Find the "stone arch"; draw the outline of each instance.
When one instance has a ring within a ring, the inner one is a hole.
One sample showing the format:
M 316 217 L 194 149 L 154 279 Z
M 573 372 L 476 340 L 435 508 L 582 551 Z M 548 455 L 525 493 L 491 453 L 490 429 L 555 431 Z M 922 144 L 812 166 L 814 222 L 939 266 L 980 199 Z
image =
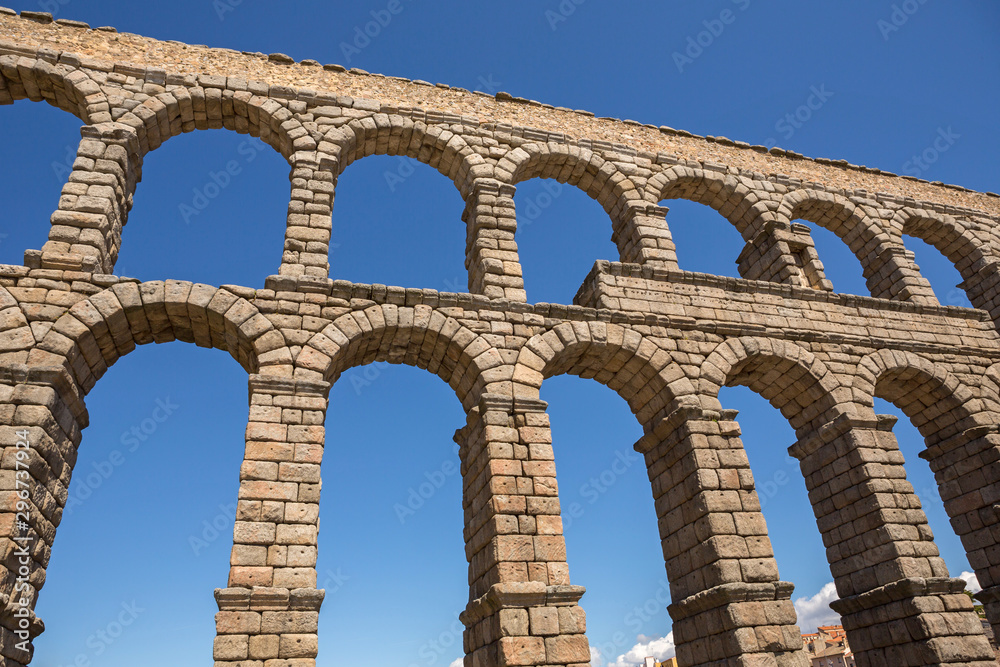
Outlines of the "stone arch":
M 28 355 L 28 366 L 66 366 L 80 387 L 87 393 L 112 364 L 139 345 L 177 340 L 225 350 L 249 373 L 283 376 L 291 375 L 291 358 L 283 337 L 253 304 L 225 289 L 182 281 L 167 280 L 141 283 L 122 282 L 78 302 L 57 320 Z
M 899 407 L 911 420 L 931 446 L 967 429 L 987 424 L 991 421 L 984 403 L 946 369 L 915 353 L 897 350 L 878 350 L 860 360 L 853 384 L 854 401 L 865 408 L 873 408 L 873 397 L 884 398 Z
M 857 206 L 844 196 L 828 192 L 808 189 L 802 189 L 787 193 L 780 202 L 778 211 L 783 221 L 788 221 L 800 218 L 810 221 L 832 231 L 844 240 L 857 255 L 870 240 L 884 237 L 889 238 L 885 230 L 872 220 Z
M 514 370 L 514 395 L 537 399 L 543 379 L 556 375 L 570 374 L 597 381 L 609 387 L 622 397 L 644 427 L 674 400 L 694 393 L 694 386 L 667 351 L 648 338 L 631 329 L 607 322 L 566 322 L 529 339 L 520 350 Z
M 989 367 L 984 374 L 981 384 L 981 397 L 985 406 L 989 409 L 996 413 L 1000 413 L 1000 363 L 996 363 Z
M 901 238 L 895 238 L 877 222 L 869 217 L 861 208 L 842 195 L 808 189 L 792 191 L 783 197 L 778 210 L 779 219 L 787 223 L 797 219 L 804 219 L 831 231 L 844 241 L 859 260 L 871 295 L 878 298 L 894 298 L 937 304 L 930 286 L 917 272 L 912 261 L 912 257 L 902 244 Z
M 601 205 L 614 221 L 619 221 L 624 214 L 630 200 L 641 200 L 640 195 L 634 183 L 612 162 L 588 149 L 553 142 L 524 144 L 510 151 L 497 165 L 498 180 L 513 185 L 535 178 L 547 178 L 579 188 Z
M 773 204 L 759 196 L 747 179 L 712 171 L 677 165 L 658 173 L 649 180 L 645 192 L 645 198 L 653 203 L 669 199 L 683 199 L 709 206 L 729 221 L 748 242 L 769 221 L 776 219 L 773 210 Z
M 832 420 L 850 398 L 846 390 L 821 360 L 808 350 L 793 342 L 765 338 L 741 337 L 723 342 L 702 362 L 697 392 L 711 409 L 721 409 L 717 396 L 723 386 L 743 385 L 765 398 L 786 417 L 799 436 Z
M 897 212 L 893 218 L 893 224 L 902 234 L 918 238 L 940 251 L 955 267 L 964 280 L 961 286 L 965 290 L 974 306 L 978 308 L 989 308 L 990 304 L 983 290 L 977 288 L 982 279 L 979 272 L 998 261 L 992 245 L 989 241 L 977 237 L 974 231 L 953 216 L 920 209 L 906 207 Z
M 317 160 L 320 166 L 330 169 L 337 178 L 353 161 L 373 155 L 405 156 L 432 167 L 451 180 L 464 196 L 469 192 L 473 178 L 490 176 L 492 171 L 484 158 L 473 150 L 463 137 L 443 127 L 430 125 L 401 116 L 378 113 L 368 117 L 354 120 L 341 127 L 330 130 L 320 140 L 317 149 Z
M 105 179 L 110 175 L 119 186 L 107 192 L 108 214 L 95 214 L 83 204 L 79 211 L 76 196 L 63 197 L 53 218 L 48 241 L 39 253 L 35 250 L 28 253 L 38 256 L 38 265 L 45 268 L 70 262 L 83 271 L 112 273 L 120 250 L 122 229 L 127 222 L 135 190 L 142 177 L 142 167 L 145 157 L 169 138 L 198 129 L 221 128 L 260 137 L 290 162 L 294 150 L 315 151 L 315 140 L 285 106 L 272 99 L 246 94 L 229 98 L 219 94 L 219 101 L 206 112 L 206 88 L 173 86 L 166 92 L 145 98 L 140 104 L 114 109 L 115 121 L 111 122 L 111 114 L 84 128 L 78 155 L 88 159 L 78 161 L 70 177 L 71 181 L 83 171 L 82 179 Z M 215 118 L 195 120 L 196 107 L 200 116 L 219 116 Z
M 223 89 L 219 109 L 218 113 L 211 113 L 207 119 L 195 119 L 195 112 L 210 113 L 205 110 L 207 96 L 211 96 L 210 90 L 199 86 L 172 86 L 163 93 L 146 98 L 138 105 L 126 110 L 116 121 L 133 128 L 136 132 L 142 156 L 152 151 L 169 139 L 194 130 L 223 129 L 260 138 L 288 161 L 296 151 L 315 151 L 317 147 L 316 139 L 283 103 L 273 98 L 249 94 L 226 96 L 228 90 Z
M 284 276 L 305 274 L 325 278 L 329 276 L 328 241 L 332 233 L 332 216 L 337 180 L 342 172 L 354 161 L 372 155 L 393 155 L 410 157 L 435 169 L 449 179 L 467 200 L 474 178 L 492 175 L 492 167 L 460 136 L 445 128 L 414 121 L 399 115 L 375 114 L 331 129 L 321 136 L 315 150 L 298 150 L 291 156 L 293 187 L 281 267 L 279 271 Z M 308 198 L 312 215 L 300 215 L 307 203 L 295 200 L 302 195 Z
M 927 447 L 918 456 L 928 461 L 952 528 L 962 542 L 970 563 L 987 595 L 982 599 L 995 626 L 997 606 L 997 565 L 995 532 L 998 518 L 996 510 L 997 462 L 1000 458 L 1000 438 L 997 434 L 996 390 L 1000 363 L 988 369 L 982 382 L 980 398 L 946 369 L 930 360 L 910 352 L 880 350 L 865 357 L 859 365 L 855 381 L 855 396 L 871 405 L 873 395 L 889 400 L 903 411 L 924 437 Z M 955 580 L 956 592 L 962 590 L 962 582 Z
M 497 178 L 500 182 L 514 186 L 521 182 L 535 178 L 546 178 L 577 187 L 602 206 L 612 221 L 612 240 L 618 249 L 622 261 L 635 261 L 638 246 L 646 245 L 643 239 L 652 231 L 644 227 L 665 227 L 665 222 L 656 221 L 650 224 L 642 212 L 642 198 L 634 182 L 613 162 L 586 148 L 553 142 L 543 143 L 526 143 L 508 152 L 498 163 L 496 169 Z
M 500 353 L 482 338 L 451 317 L 430 306 L 420 305 L 412 307 L 381 303 L 343 315 L 311 337 L 296 358 L 296 374 L 300 379 L 333 382 L 347 369 L 379 361 L 414 366 L 438 375 L 453 388 L 466 410 L 470 410 L 489 383 L 509 380 L 509 368 L 505 371 Z
M 528 341 L 519 354 L 515 372 L 515 394 L 531 401 L 544 378 L 564 372 L 598 380 L 624 397 L 646 431 L 634 448 L 643 455 L 651 487 L 670 595 L 669 610 L 678 644 L 678 655 L 691 664 L 725 658 L 728 644 L 728 633 L 750 635 L 758 622 L 742 613 L 744 596 L 753 588 L 755 609 L 792 626 L 796 617 L 790 598 L 792 586 L 778 580 L 778 571 L 764 533 L 764 521 L 755 507 L 756 499 L 748 466 L 735 450 L 742 445 L 730 439 L 737 430 L 731 415 L 700 408 L 693 384 L 667 350 L 632 329 L 605 322 L 562 323 Z M 793 639 L 770 642 L 766 649 L 773 657 L 798 650 L 797 634 L 783 634 Z M 735 509 L 753 530 L 740 530 L 723 516 Z M 746 496 L 746 504 L 725 505 L 721 498 Z M 686 517 L 698 517 L 699 527 L 695 527 Z M 717 648 L 710 651 L 705 644 L 715 641 Z M 731 597 L 722 591 L 741 591 Z M 725 542 L 725 551 L 714 546 Z
M 13 55 L 0 56 L 0 61 L 6 60 L 9 67 L 0 67 L 0 104 L 8 104 L 21 99 L 28 99 L 35 102 L 44 101 L 77 117 L 85 124 L 110 120 L 107 110 L 107 97 L 103 90 L 85 71 L 62 64 L 54 64 L 42 59 L 34 59 Z
M 20 352 L 26 356 L 28 350 L 35 344 L 35 338 L 25 315 L 18 302 L 5 287 L 0 286 L 0 333 L 4 338 L 3 352 Z

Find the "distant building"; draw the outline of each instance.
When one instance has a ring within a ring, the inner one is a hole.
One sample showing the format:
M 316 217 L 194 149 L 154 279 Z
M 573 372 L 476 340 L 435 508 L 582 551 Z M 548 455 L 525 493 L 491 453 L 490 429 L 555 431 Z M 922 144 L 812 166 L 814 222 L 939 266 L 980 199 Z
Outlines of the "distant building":
M 812 667 L 855 667 L 855 660 L 848 643 L 845 631 L 842 626 L 821 626 L 816 633 L 802 635 L 805 651 L 810 658 Z
M 679 667 L 676 657 L 669 658 L 661 662 L 652 657 L 646 657 L 644 661 L 644 667 Z

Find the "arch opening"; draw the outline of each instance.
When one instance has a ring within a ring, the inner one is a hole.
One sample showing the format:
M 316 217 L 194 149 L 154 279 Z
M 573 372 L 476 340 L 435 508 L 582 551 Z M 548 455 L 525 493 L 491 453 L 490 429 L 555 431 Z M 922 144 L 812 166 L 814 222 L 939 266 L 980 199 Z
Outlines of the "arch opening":
M 226 131 L 186 132 L 145 156 L 143 163 L 143 181 L 138 185 L 128 223 L 123 230 L 121 251 L 115 271 L 120 275 L 134 276 L 144 280 L 179 278 L 207 284 L 233 284 L 262 287 L 266 276 L 277 273 L 285 227 L 285 211 L 288 201 L 287 162 L 261 139 Z M 239 262 L 222 261 L 227 256 L 241 257 Z
M 323 460 L 317 569 L 318 587 L 327 591 L 319 619 L 319 648 L 322 659 L 359 665 L 376 659 L 389 644 L 400 663 L 447 665 L 463 659 L 463 629 L 458 617 L 468 601 L 460 460 L 450 435 L 465 422 L 465 413 L 452 390 L 437 378 L 415 368 L 379 362 L 347 368 L 331 389 Z M 389 415 L 382 406 L 393 406 Z
M 0 109 L 0 116 L 3 120 L 2 142 L 5 159 L 0 160 L 0 199 L 4 204 L 0 213 L 0 264 L 23 265 L 25 249 L 40 249 L 49 236 L 51 215 L 57 208 L 61 191 L 72 170 L 80 140 L 81 121 L 75 116 L 49 104 L 38 104 L 24 99 Z
M 156 651 L 180 662 L 197 663 L 212 653 L 217 606 L 209 591 L 224 585 L 227 579 L 247 415 L 245 372 L 224 355 L 182 345 L 152 346 L 122 361 L 87 398 L 91 424 L 84 432 L 67 500 L 36 609 L 47 630 L 35 640 L 34 663 L 62 665 L 77 664 L 80 655 L 112 664 L 142 664 Z M 79 600 L 88 600 L 85 619 L 81 619 Z
M 946 510 L 939 485 L 931 468 L 925 461 L 918 460 L 925 449 L 925 439 L 900 407 L 890 401 L 876 397 L 874 401 L 874 408 L 877 414 L 892 415 L 898 419 L 893 429 L 901 453 L 908 481 L 912 484 L 934 536 L 934 540 L 952 575 L 972 581 L 975 576 L 967 554 Z
M 895 424 L 901 459 L 916 495 L 920 499 L 929 523 L 940 543 L 940 551 L 950 574 L 974 582 L 973 572 L 988 579 L 977 584 L 987 587 L 995 585 L 984 545 L 991 544 L 990 525 L 984 525 L 982 517 L 988 516 L 987 488 L 993 483 L 987 478 L 990 462 L 995 461 L 995 437 L 982 434 L 980 427 L 994 424 L 996 420 L 989 402 L 976 397 L 958 378 L 932 361 L 911 353 L 872 353 L 862 361 L 855 382 L 855 393 L 873 397 L 867 408 L 883 410 L 889 415 L 909 418 Z M 915 456 L 926 459 L 930 466 L 913 460 Z
M 670 208 L 666 221 L 676 247 L 679 269 L 735 278 L 741 278 L 737 265 L 746 243 L 737 229 L 711 205 L 695 199 L 677 198 L 662 201 L 662 205 Z
M 814 244 L 815 250 L 811 254 L 805 247 L 796 252 L 792 249 L 797 263 L 808 276 L 809 256 L 815 254 L 824 277 L 832 283 L 833 292 L 868 296 L 870 292 L 861 262 L 841 236 L 824 226 L 800 218 L 793 221 L 793 224 L 805 225 Z
M 519 183 L 514 197 L 517 219 L 516 240 L 522 268 L 526 292 L 530 303 L 557 303 L 570 304 L 595 262 L 600 259 L 619 261 L 619 251 L 611 239 L 610 225 L 606 214 L 598 208 L 599 204 L 591 195 L 579 187 L 551 178 L 534 178 Z M 559 256 L 559 262 L 551 261 L 554 254 Z
M 762 513 L 767 523 L 767 532 L 782 580 L 794 583 L 796 587 L 792 597 L 798 617 L 798 627 L 802 633 L 814 633 L 819 625 L 841 625 L 840 616 L 828 607 L 829 603 L 837 598 L 832 576 L 826 566 L 826 552 L 798 460 L 788 454 L 787 447 L 797 439 L 787 419 L 762 396 L 745 385 L 724 387 L 718 394 L 722 408 L 739 410 L 736 419 L 741 428 L 741 437 L 750 465 Z
M 587 633 L 594 665 L 614 664 L 620 656 L 646 651 L 660 661 L 675 655 L 670 616 L 666 612 L 670 597 L 650 486 L 643 457 L 632 448 L 643 431 L 625 402 L 608 386 L 566 373 L 549 377 L 542 383 L 541 398 L 547 401 L 559 487 L 562 521 L 572 582 L 588 587 L 581 604 L 588 610 Z M 623 557 L 630 566 L 620 567 Z
M 403 156 L 372 155 L 357 161 L 337 179 L 330 246 L 330 277 L 361 283 L 427 288 L 445 292 L 468 292 L 468 273 L 465 264 L 465 230 L 462 221 L 463 202 L 451 183 L 432 167 L 414 158 Z
M 931 244 L 916 236 L 904 235 L 903 242 L 906 248 L 914 254 L 917 263 L 921 274 L 928 280 L 939 302 L 943 305 L 969 308 L 973 307 L 966 292 L 962 287 L 963 278 L 954 264 Z

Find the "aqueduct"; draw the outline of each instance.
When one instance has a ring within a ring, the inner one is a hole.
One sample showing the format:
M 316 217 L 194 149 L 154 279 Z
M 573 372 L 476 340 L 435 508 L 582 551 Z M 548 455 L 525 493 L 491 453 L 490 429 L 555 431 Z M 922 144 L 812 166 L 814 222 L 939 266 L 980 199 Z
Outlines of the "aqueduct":
M 0 652 L 6 665 L 28 665 L 26 643 L 45 627 L 34 614 L 87 418 L 86 396 L 110 366 L 138 345 L 178 340 L 228 351 L 248 373 L 250 404 L 229 578 L 217 598 L 215 665 L 313 667 L 318 652 L 317 623 L 324 592 L 316 589 L 318 506 L 328 390 L 345 369 L 379 360 L 422 367 L 450 383 L 468 414 L 459 431 L 470 591 L 464 622 L 465 666 L 583 666 L 590 661 L 582 594 L 567 566 L 549 421 L 538 389 L 552 375 L 571 373 L 603 383 L 625 398 L 645 431 L 635 447 L 645 457 L 659 521 L 679 658 L 685 666 L 806 665 L 788 583 L 780 580 L 734 412 L 722 409 L 716 396 L 722 386 L 744 384 L 777 406 L 798 434 L 789 452 L 800 461 L 840 599 L 836 603 L 860 666 L 997 665 L 961 580 L 949 576 L 905 472 L 889 418 L 874 413 L 874 396 L 896 403 L 920 430 L 946 509 L 984 589 L 979 596 L 1000 636 L 1000 197 L 850 164 L 545 105 L 500 93 L 495 96 L 288 58 L 163 42 L 30 12 L 0 11 L 0 105 L 24 98 L 57 106 L 82 120 L 82 141 L 45 241 L 26 251 L 23 266 L 0 265 L 0 550 Z M 291 183 L 284 247 L 273 249 L 277 271 L 262 287 L 211 286 L 174 280 L 140 283 L 113 272 L 144 156 L 181 132 L 221 128 L 260 137 L 289 161 Z M 449 177 L 466 204 L 468 293 L 349 283 L 329 278 L 331 215 L 338 176 L 351 162 L 372 155 L 410 156 Z M 604 207 L 621 262 L 598 261 L 571 305 L 527 304 L 518 257 L 514 193 L 519 182 L 540 176 L 578 187 Z M 733 224 L 746 240 L 737 279 L 680 271 L 662 202 L 676 197 L 708 204 Z M 802 218 L 835 232 L 861 261 L 871 296 L 834 294 Z M 974 309 L 940 306 L 902 242 L 903 234 L 921 237 L 955 263 Z

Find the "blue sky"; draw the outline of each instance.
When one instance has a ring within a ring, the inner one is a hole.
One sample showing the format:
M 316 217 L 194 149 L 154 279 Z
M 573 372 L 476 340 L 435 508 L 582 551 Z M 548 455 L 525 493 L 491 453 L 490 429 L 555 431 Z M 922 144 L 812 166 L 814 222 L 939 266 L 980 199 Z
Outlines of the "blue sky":
M 1000 105 L 1000 5 L 955 0 L 846 0 L 837 3 L 743 0 L 603 3 L 579 0 L 490 3 L 401 1 L 402 10 L 367 43 L 354 37 L 389 1 L 274 3 L 257 0 L 176 0 L 168 5 L 117 1 L 45 0 L 16 6 L 160 38 L 304 58 L 493 92 L 501 90 L 543 102 L 784 148 L 984 190 L 999 190 L 994 157 L 1000 150 L 995 111 Z M 38 609 L 49 629 L 37 640 L 36 664 L 45 666 L 209 663 L 214 632 L 212 589 L 225 586 L 246 410 L 246 373 L 225 353 L 176 343 L 142 347 L 115 365 L 87 398 L 91 417 Z M 328 590 L 320 624 L 320 665 L 381 662 L 446 667 L 462 654 L 457 615 L 467 601 L 460 484 L 452 433 L 465 422 L 459 401 L 440 379 L 418 369 L 378 364 L 346 372 L 331 392 L 321 514 L 319 581 Z M 564 520 L 572 581 L 589 589 L 583 601 L 599 663 L 633 664 L 644 652 L 666 655 L 670 626 L 663 599 L 664 573 L 648 479 L 631 446 L 642 433 L 623 400 L 602 385 L 573 377 L 554 377 L 541 390 L 550 407 L 563 508 L 579 508 Z M 116 272 L 128 276 L 257 286 L 278 269 L 288 191 L 286 163 L 260 141 L 221 130 L 183 135 L 147 156 Z M 372 157 L 350 166 L 338 182 L 331 261 L 333 278 L 450 290 L 465 290 L 463 202 L 448 180 L 424 165 L 398 158 Z M 747 389 L 724 389 L 723 406 L 737 408 L 781 573 L 804 599 L 803 631 L 821 620 L 831 578 L 801 476 L 785 454 L 794 434 L 777 411 Z M 0 263 L 21 263 L 24 249 L 42 246 L 80 123 L 57 109 L 24 101 L 0 110 L 3 158 L 0 169 Z M 535 179 L 518 187 L 519 243 L 529 301 L 569 302 L 595 259 L 616 259 L 609 221 L 600 206 L 572 187 Z M 672 200 L 668 217 L 682 268 L 733 276 L 742 241 L 726 220 L 699 204 Z M 923 442 L 904 416 L 895 431 L 951 574 L 970 570 L 961 545 L 950 528 L 925 462 L 917 458 Z M 816 230 L 817 248 L 837 291 L 866 294 L 858 262 L 830 232 Z M 967 306 L 956 272 L 935 250 L 907 239 L 942 303 Z M 185 220 L 182 210 L 233 159 L 241 169 L 200 214 Z M 944 131 L 955 140 L 929 164 L 913 162 Z M 399 511 L 424 481 L 436 488 L 412 514 Z M 825 100 L 808 114 L 799 110 L 817 90 Z M 609 472 L 620 457 L 628 463 L 623 474 Z

